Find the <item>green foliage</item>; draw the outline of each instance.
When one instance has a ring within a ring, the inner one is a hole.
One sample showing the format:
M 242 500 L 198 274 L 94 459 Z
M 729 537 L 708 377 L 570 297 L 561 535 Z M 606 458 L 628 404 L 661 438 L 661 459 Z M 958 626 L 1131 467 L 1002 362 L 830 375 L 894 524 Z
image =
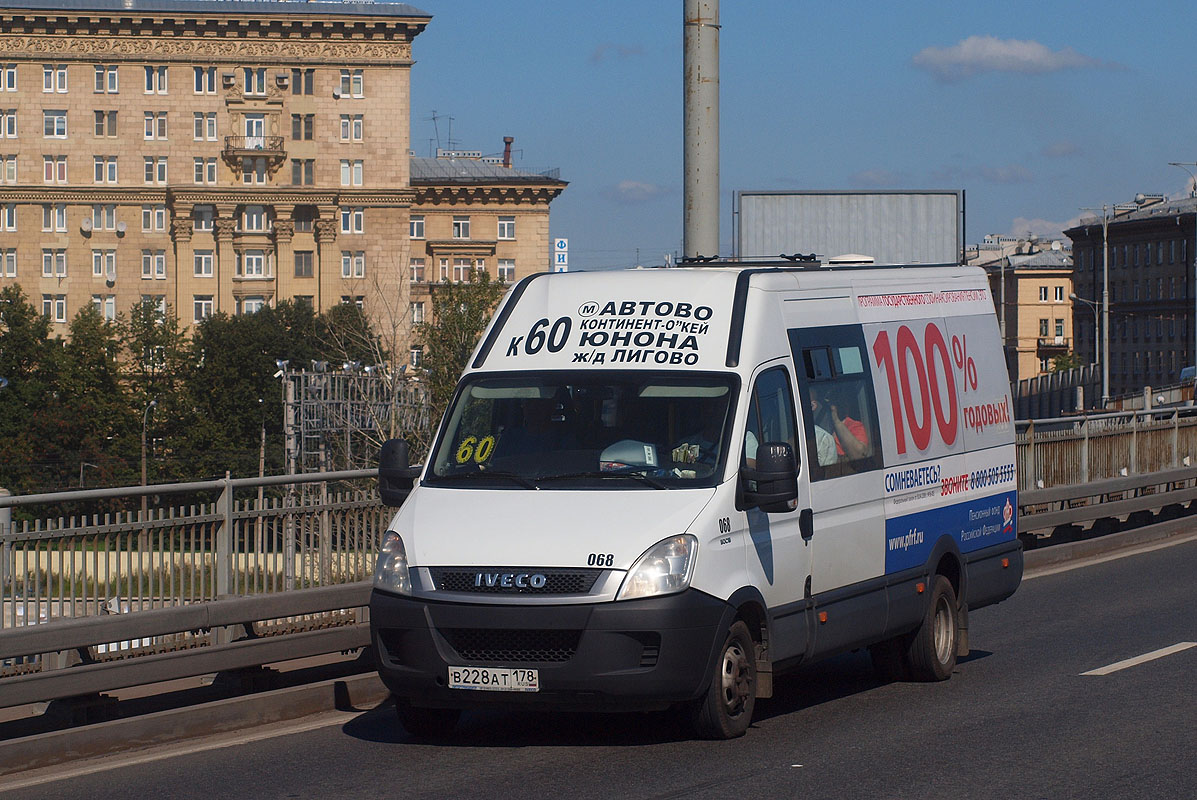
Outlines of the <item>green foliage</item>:
M 474 272 L 471 280 L 459 283 L 442 282 L 432 287 L 431 306 L 431 321 L 417 325 L 417 334 L 423 345 L 423 364 L 433 406 L 433 418 L 438 419 L 442 415 L 468 359 L 507 288 L 506 284 L 492 281 L 487 271 Z
M 1078 367 L 1083 366 L 1083 362 L 1080 356 L 1075 353 L 1070 351 L 1053 357 L 1051 361 L 1051 371 L 1056 372 L 1066 371 Z

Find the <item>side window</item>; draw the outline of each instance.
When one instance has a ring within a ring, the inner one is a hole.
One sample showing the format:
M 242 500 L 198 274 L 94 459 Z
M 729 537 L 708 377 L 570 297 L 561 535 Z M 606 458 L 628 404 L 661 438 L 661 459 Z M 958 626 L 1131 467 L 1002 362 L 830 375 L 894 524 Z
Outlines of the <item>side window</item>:
M 767 370 L 756 379 L 749 404 L 743 455 L 744 463 L 751 467 L 755 465 L 756 453 L 760 444 L 766 442 L 784 442 L 790 445 L 798 462 L 802 460 L 801 452 L 796 443 L 796 419 L 789 377 L 785 369 L 779 367 Z
M 812 481 L 882 468 L 875 397 L 862 327 L 847 325 L 789 330 L 790 344 L 796 366 L 804 420 L 804 431 Z

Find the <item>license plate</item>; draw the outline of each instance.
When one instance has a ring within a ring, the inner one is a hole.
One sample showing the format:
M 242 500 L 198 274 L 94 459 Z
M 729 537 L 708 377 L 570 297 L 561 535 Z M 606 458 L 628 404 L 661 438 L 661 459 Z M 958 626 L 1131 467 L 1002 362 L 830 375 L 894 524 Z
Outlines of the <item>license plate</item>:
M 537 669 L 472 667 L 466 666 L 449 666 L 448 671 L 449 688 L 456 689 L 496 691 L 539 692 L 539 678 Z

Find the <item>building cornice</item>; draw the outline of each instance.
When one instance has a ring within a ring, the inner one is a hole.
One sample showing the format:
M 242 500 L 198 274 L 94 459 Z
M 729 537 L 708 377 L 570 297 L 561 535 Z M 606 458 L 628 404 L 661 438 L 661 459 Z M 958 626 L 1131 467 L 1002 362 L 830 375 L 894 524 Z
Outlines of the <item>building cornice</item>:
M 103 12 L 68 12 L 45 14 L 9 10 L 0 11 L 0 58 L 23 59 L 53 57 L 56 61 L 165 62 L 240 64 L 372 65 L 410 67 L 412 63 L 412 41 L 428 21 L 419 19 L 325 18 L 276 16 L 243 18 L 206 14 L 111 14 Z M 334 3 L 326 6 L 335 11 Z
M 465 186 L 453 185 L 421 185 L 413 186 L 416 205 L 521 204 L 548 204 L 564 190 L 564 184 L 544 185 L 469 185 Z

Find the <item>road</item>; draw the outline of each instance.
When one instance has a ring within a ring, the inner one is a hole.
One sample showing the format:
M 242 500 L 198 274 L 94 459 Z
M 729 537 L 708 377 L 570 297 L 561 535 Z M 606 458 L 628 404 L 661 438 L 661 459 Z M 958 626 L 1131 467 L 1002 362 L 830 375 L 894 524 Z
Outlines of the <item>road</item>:
M 1197 748 L 1197 681 L 1197 641 L 1197 540 L 1136 555 L 1029 578 L 1010 601 L 972 614 L 970 636 L 973 652 L 943 684 L 881 684 L 873 677 L 866 654 L 849 654 L 777 680 L 777 697 L 758 706 L 756 723 L 744 738 L 727 742 L 691 741 L 686 727 L 670 715 L 527 715 L 492 713 L 466 715 L 453 745 L 413 743 L 398 727 L 391 708 L 328 715 L 274 728 L 52 770 L 53 779 L 5 792 L 5 798 L 237 798 L 422 798 L 426 797 L 713 798 L 1101 798 L 1197 796 L 1197 773 L 1191 759 Z M 1110 666 L 1147 654 L 1156 655 L 1119 668 Z

